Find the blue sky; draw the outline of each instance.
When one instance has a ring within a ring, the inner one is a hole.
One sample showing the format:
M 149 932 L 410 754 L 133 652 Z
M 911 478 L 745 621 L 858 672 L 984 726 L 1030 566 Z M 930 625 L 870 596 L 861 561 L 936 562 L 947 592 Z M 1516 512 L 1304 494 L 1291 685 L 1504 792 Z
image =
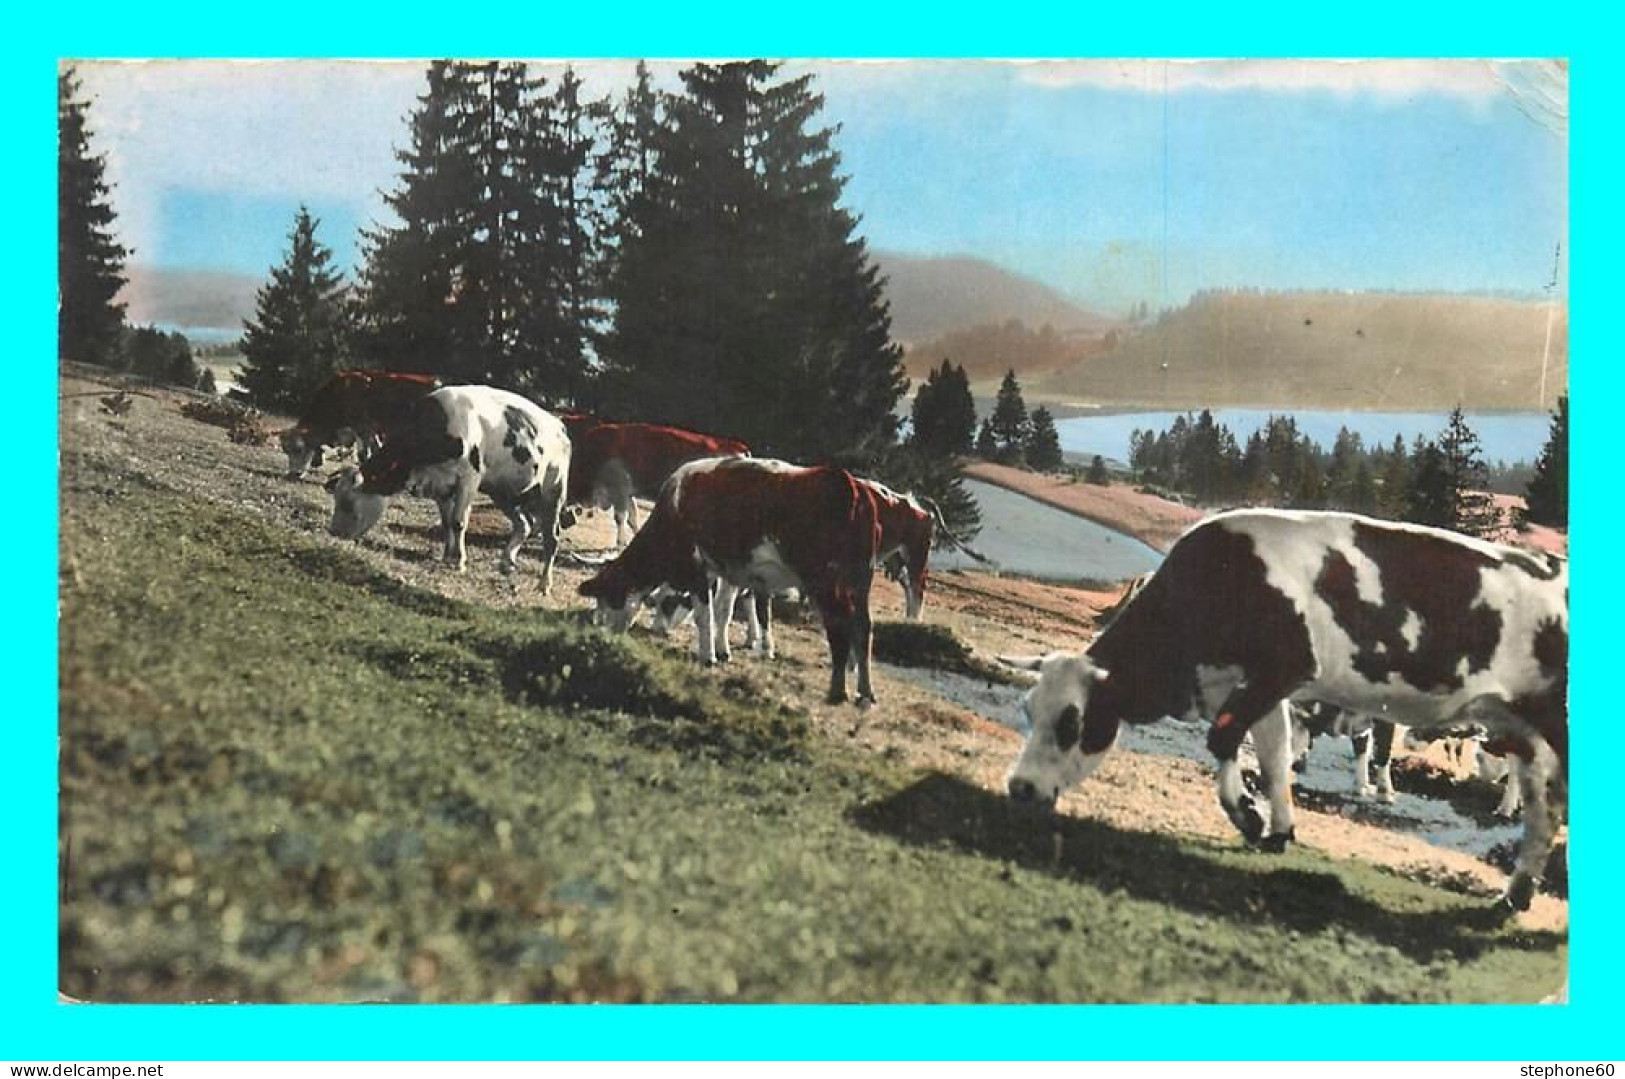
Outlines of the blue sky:
M 846 200 L 873 249 L 911 254 L 975 255 L 1033 276 L 1108 314 L 1143 300 L 1155 307 L 1183 302 L 1193 290 L 1212 287 L 1498 290 L 1535 294 L 1550 280 L 1559 243 L 1567 250 L 1568 183 L 1567 76 L 1562 66 L 1534 61 L 1228 62 L 1092 61 L 1010 63 L 945 61 L 792 63 L 789 71 L 814 70 L 849 181 Z M 323 221 L 321 236 L 347 265 L 355 260 L 358 228 L 386 218 L 380 194 L 395 183 L 405 121 L 423 84 L 422 63 L 168 61 L 80 64 L 100 150 L 107 153 L 120 223 L 137 264 L 262 274 L 280 257 L 296 206 L 306 202 Z M 631 65 L 596 60 L 576 66 L 601 93 L 619 93 Z M 680 63 L 661 62 L 656 75 L 669 82 Z M 1558 290 L 1567 289 L 1566 257 L 1558 265 Z

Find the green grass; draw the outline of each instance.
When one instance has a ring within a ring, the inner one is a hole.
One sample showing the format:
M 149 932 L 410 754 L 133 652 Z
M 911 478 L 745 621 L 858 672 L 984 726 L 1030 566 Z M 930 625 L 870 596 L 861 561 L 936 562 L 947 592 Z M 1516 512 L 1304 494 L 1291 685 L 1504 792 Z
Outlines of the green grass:
M 466 606 L 401 584 L 342 551 L 233 510 L 146 487 L 85 465 L 64 492 L 61 989 L 97 1000 L 1297 1000 L 1530 1000 L 1557 987 L 1566 967 L 1566 940 L 1494 926 L 1480 915 L 1486 902 L 1300 851 L 1277 859 L 1210 842 L 1063 822 L 1059 856 L 1050 829 L 957 777 L 912 772 L 812 736 L 805 715 L 767 699 L 748 673 L 709 673 L 638 638 L 608 638 L 565 615 Z

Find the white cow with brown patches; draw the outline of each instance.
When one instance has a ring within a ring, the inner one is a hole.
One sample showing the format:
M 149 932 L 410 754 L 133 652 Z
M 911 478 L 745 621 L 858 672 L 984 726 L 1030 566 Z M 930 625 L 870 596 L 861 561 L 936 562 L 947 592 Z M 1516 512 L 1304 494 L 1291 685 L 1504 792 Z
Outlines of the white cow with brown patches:
M 439 508 L 445 540 L 444 561 L 460 570 L 466 567 L 465 535 L 475 494 L 485 493 L 509 518 L 513 527 L 500 564 L 505 573 L 515 569 L 518 550 L 533 533 L 540 533 L 544 549 L 544 591 L 550 589 L 572 450 L 562 422 L 526 398 L 487 386 L 454 386 L 426 395 L 409 422 L 396 428 L 382 448 L 358 468 L 345 468 L 327 483 L 335 501 L 330 533 L 358 540 L 379 520 L 391 497 L 402 492 L 433 499 Z
M 1098 767 L 1123 722 L 1146 723 L 1168 715 L 1209 720 L 1208 746 L 1219 761 L 1219 797 L 1225 812 L 1249 840 L 1280 850 L 1291 837 L 1289 699 L 1317 700 L 1424 729 L 1474 722 L 1524 748 L 1525 837 L 1503 902 L 1512 909 L 1527 908 L 1549 854 L 1567 771 L 1568 566 L 1558 557 L 1474 540 L 1454 533 L 1335 513 L 1248 510 L 1222 514 L 1197 524 L 1178 541 L 1151 580 L 1084 652 L 1018 661 L 1040 675 L 1025 701 L 1032 732 L 1007 781 L 1012 799 L 1046 806 Z M 1268 788 L 1271 817 L 1266 821 L 1242 786 L 1236 750 L 1251 731 Z

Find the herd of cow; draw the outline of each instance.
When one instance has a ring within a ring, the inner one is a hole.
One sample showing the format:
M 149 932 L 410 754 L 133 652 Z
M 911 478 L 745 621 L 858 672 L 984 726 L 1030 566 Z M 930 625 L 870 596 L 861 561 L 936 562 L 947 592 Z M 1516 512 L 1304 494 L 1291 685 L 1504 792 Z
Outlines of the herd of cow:
M 1313 702 L 1372 720 L 1430 732 L 1473 725 L 1510 751 L 1525 820 L 1523 839 L 1502 907 L 1526 910 L 1544 871 L 1565 800 L 1568 760 L 1568 566 L 1563 558 L 1431 529 L 1342 514 L 1254 509 L 1220 513 L 1192 527 L 1084 653 L 1002 658 L 1035 683 L 1022 700 L 1030 733 L 1006 783 L 1011 801 L 1051 809 L 1061 793 L 1092 773 L 1115 742 L 1119 727 L 1179 715 L 1208 721 L 1222 808 L 1250 843 L 1278 852 L 1292 839 L 1293 707 Z M 510 572 L 525 541 L 539 537 L 548 588 L 559 535 L 582 505 L 612 510 L 619 552 L 579 586 L 601 624 L 623 631 L 645 605 L 694 616 L 697 654 L 707 665 L 728 657 L 728 628 L 738 596 L 749 593 L 753 645 L 772 655 L 769 596 L 796 588 L 819 610 L 830 651 L 829 701 L 845 701 L 847 672 L 855 668 L 857 703 L 872 704 L 870 593 L 874 569 L 884 567 L 905 586 L 908 617 L 918 619 L 940 515 L 929 503 L 836 468 L 756 458 L 739 442 L 651 424 L 606 422 L 584 414 L 550 414 L 522 396 L 486 386 L 443 386 L 422 376 L 356 371 L 334 376 L 281 439 L 292 477 L 320 463 L 323 448 L 358 440 L 362 461 L 331 476 L 333 534 L 357 539 L 376 523 L 390 497 L 403 492 L 433 499 L 440 509 L 447 562 L 465 565 L 464 536 L 476 492 L 490 498 L 513 523 L 500 566 Z M 1244 785 L 1237 751 L 1249 736 L 1260 764 L 1268 818 Z M 649 518 L 638 528 L 637 497 L 654 500 Z

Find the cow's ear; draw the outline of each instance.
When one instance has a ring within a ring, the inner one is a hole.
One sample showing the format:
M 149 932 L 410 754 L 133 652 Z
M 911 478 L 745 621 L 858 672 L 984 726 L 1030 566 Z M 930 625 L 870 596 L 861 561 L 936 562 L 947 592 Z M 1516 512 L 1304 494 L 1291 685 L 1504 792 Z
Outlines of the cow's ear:
M 1110 673 L 1107 669 L 1099 667 L 1092 667 L 1090 671 L 1090 676 L 1092 681 L 1097 684 L 1104 683 L 1108 678 Z

